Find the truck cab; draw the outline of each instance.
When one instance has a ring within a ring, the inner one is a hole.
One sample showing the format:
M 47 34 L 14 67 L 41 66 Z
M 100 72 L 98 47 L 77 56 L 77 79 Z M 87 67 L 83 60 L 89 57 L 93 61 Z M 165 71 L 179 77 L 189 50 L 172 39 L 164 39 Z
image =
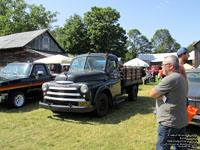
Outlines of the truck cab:
M 120 67 L 118 63 L 118 58 L 114 55 L 110 54 L 94 53 L 89 53 L 87 54 L 79 55 L 72 60 L 69 71 L 56 76 L 55 80 L 50 82 L 44 83 L 42 87 L 44 96 L 43 101 L 40 102 L 40 107 L 51 110 L 54 112 L 89 112 L 94 111 L 99 118 L 106 115 L 109 107 L 124 100 L 123 95 L 129 89 L 124 87 L 121 78 Z M 138 88 L 138 83 L 135 83 L 136 87 Z M 130 86 L 132 90 L 132 85 L 130 85 Z

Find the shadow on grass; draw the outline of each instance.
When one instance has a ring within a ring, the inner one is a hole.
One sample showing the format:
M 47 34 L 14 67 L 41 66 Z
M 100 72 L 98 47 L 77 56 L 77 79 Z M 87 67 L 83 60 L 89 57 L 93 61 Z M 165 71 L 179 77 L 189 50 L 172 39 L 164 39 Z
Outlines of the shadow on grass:
M 117 124 L 123 121 L 127 120 L 137 114 L 148 114 L 153 113 L 154 108 L 155 104 L 155 100 L 152 99 L 148 97 L 138 97 L 138 100 L 134 102 L 132 102 L 126 101 L 111 108 L 109 110 L 108 114 L 102 118 L 98 118 L 92 113 L 86 113 L 82 114 L 78 113 L 55 113 L 51 116 L 48 116 L 48 118 L 66 122 L 75 122 L 83 124 L 97 124 L 95 123 L 102 124 Z
M 190 135 L 195 135 L 200 136 L 200 126 L 196 125 L 190 124 L 187 126 L 187 134 Z
M 5 113 L 14 113 L 25 112 L 29 112 L 33 110 L 35 110 L 39 108 L 39 100 L 37 99 L 28 99 L 23 107 L 19 108 L 15 109 L 17 108 L 8 108 L 5 103 L 0 103 L 0 112 Z

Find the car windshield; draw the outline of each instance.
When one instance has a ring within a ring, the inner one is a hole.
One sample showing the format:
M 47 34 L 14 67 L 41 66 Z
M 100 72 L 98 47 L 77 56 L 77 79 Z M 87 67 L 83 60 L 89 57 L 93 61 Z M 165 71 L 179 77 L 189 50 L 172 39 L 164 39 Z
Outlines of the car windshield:
M 105 57 L 99 57 L 90 56 L 86 57 L 79 57 L 75 59 L 74 59 L 72 63 L 69 71 L 74 72 L 78 71 L 91 70 L 103 71 L 105 69 L 106 59 Z
M 187 72 L 187 77 L 189 86 L 188 97 L 200 97 L 200 91 L 199 93 L 200 87 L 200 72 Z
M 28 75 L 30 71 L 30 65 L 26 64 L 8 64 L 0 73 L 1 76 L 7 75 L 11 75 L 24 76 L 28 76 Z
M 192 84 L 193 83 L 200 83 L 200 72 L 187 72 L 187 74 L 188 82 Z

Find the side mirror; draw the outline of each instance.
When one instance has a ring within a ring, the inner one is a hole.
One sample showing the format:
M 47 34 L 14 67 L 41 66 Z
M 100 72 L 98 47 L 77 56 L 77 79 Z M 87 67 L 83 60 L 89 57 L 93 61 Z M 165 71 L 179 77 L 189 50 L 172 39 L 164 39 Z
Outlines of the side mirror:
M 40 76 L 44 75 L 44 72 L 42 71 L 38 71 L 36 75 L 35 76 L 36 79 L 38 80 Z
M 41 76 L 45 74 L 44 73 L 43 71 L 38 71 L 37 74 L 37 76 Z

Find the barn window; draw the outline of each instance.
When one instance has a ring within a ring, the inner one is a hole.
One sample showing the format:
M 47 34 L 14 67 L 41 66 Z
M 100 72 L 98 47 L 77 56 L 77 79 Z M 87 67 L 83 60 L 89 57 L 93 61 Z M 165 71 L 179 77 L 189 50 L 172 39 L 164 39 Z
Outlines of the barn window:
M 43 38 L 43 49 L 45 50 L 49 50 L 49 38 L 45 36 Z

